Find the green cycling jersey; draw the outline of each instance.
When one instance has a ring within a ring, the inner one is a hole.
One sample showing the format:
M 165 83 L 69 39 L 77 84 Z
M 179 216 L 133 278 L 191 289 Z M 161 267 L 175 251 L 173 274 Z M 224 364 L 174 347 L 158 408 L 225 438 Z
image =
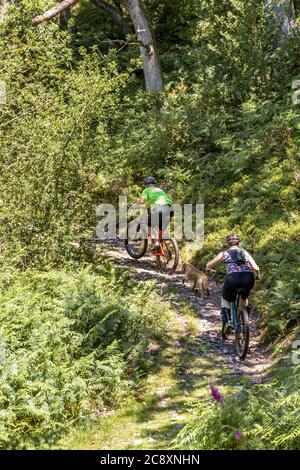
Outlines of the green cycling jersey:
M 147 205 L 155 205 L 159 206 L 166 205 L 170 205 L 174 204 L 170 196 L 165 192 L 159 188 L 151 186 L 145 189 L 140 197 L 146 201 Z

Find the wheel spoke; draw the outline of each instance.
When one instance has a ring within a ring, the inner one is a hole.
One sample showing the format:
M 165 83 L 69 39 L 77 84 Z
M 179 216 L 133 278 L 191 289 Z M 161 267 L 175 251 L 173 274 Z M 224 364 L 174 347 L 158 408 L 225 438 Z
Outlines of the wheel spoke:
M 248 318 L 246 313 L 242 310 L 243 311 L 239 312 L 238 319 L 238 326 L 236 334 L 236 343 L 237 351 L 240 357 L 243 359 L 245 358 L 248 350 L 249 342 L 249 331 Z
M 164 240 L 163 245 L 163 250 L 165 254 L 162 258 L 164 263 L 166 267 L 172 259 L 174 259 L 172 251 L 172 246 L 168 247 L 168 245 Z
M 128 239 L 125 242 L 125 246 L 127 251 L 130 256 L 136 259 L 143 257 L 147 249 L 148 243 L 148 241 L 139 239 L 140 240 Z
M 171 274 L 176 270 L 179 260 L 179 251 L 177 243 L 173 238 L 166 240 L 162 240 L 162 245 L 164 256 L 157 256 L 157 263 L 161 271 Z

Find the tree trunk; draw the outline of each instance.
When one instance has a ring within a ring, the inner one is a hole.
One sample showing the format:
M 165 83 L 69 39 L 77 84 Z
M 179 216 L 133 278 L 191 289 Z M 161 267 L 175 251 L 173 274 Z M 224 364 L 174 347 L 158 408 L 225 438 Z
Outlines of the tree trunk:
M 265 9 L 269 17 L 269 22 L 270 28 L 276 29 L 277 36 L 281 39 L 285 39 L 285 38 L 294 34 L 298 31 L 296 20 L 294 4 L 293 0 L 264 0 Z
M 140 44 L 140 49 L 143 61 L 143 65 L 146 88 L 149 91 L 154 91 L 161 92 L 163 89 L 163 83 L 159 60 L 157 50 L 147 16 L 141 5 L 140 0 L 123 0 L 123 2 L 126 7 L 134 25 L 137 38 Z
M 130 32 L 129 28 L 122 15 L 120 7 L 120 3 L 125 5 L 134 25 L 135 30 L 139 45 L 143 61 L 143 66 L 146 88 L 149 91 L 161 92 L 163 89 L 163 83 L 158 54 L 154 39 L 147 16 L 141 5 L 141 0 L 115 0 L 113 4 L 109 4 L 100 0 L 90 0 L 97 6 L 109 12 L 126 35 Z M 37 25 L 54 17 L 61 14 L 67 9 L 76 4 L 79 0 L 64 0 L 41 15 L 34 17 L 31 24 Z
M 9 0 L 0 0 L 0 23 L 6 20 L 6 11 L 9 5 Z
M 33 25 L 37 25 L 43 22 L 51 19 L 65 10 L 76 4 L 79 0 L 64 0 L 52 8 L 47 11 L 43 14 L 33 18 L 32 23 Z

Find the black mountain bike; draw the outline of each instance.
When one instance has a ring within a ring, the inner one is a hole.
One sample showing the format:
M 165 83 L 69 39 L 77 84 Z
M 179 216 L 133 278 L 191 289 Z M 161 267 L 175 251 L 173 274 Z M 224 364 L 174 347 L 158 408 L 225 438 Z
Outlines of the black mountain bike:
M 237 293 L 236 300 L 231 303 L 231 313 L 232 321 L 231 325 L 222 324 L 222 339 L 225 341 L 234 330 L 235 340 L 236 349 L 238 354 L 241 359 L 245 359 L 248 351 L 250 334 L 249 333 L 249 320 L 248 311 L 246 306 L 240 304 L 241 294 L 243 293 L 243 289 L 237 289 Z
M 231 317 L 231 322 L 228 324 L 222 324 L 221 336 L 223 341 L 228 340 L 231 335 L 234 334 L 234 339 L 237 352 L 240 359 L 245 359 L 249 349 L 250 336 L 249 319 L 248 309 L 245 305 L 241 303 L 241 297 L 244 291 L 242 288 L 238 288 L 236 297 L 235 301 L 230 303 Z M 210 272 L 215 273 L 221 273 L 215 269 L 211 269 Z M 256 276 L 256 280 L 260 278 Z

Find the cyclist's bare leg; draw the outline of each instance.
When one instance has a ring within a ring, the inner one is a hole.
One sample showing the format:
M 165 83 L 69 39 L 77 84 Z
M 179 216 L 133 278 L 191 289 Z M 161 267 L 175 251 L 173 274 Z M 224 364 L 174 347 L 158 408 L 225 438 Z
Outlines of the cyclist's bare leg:
M 230 309 L 231 307 L 230 302 L 226 301 L 221 295 L 221 308 L 225 308 Z
M 151 239 L 152 245 L 150 249 L 152 251 L 154 251 L 159 248 L 159 232 L 157 228 L 158 227 L 151 227 Z
M 221 296 L 221 309 L 220 314 L 221 312 L 221 318 L 224 326 L 225 325 L 230 325 L 231 321 L 231 304 Z
M 157 227 L 152 224 L 151 227 L 149 224 L 148 229 L 148 235 L 151 239 L 152 243 L 153 243 L 159 239 L 159 235 Z

